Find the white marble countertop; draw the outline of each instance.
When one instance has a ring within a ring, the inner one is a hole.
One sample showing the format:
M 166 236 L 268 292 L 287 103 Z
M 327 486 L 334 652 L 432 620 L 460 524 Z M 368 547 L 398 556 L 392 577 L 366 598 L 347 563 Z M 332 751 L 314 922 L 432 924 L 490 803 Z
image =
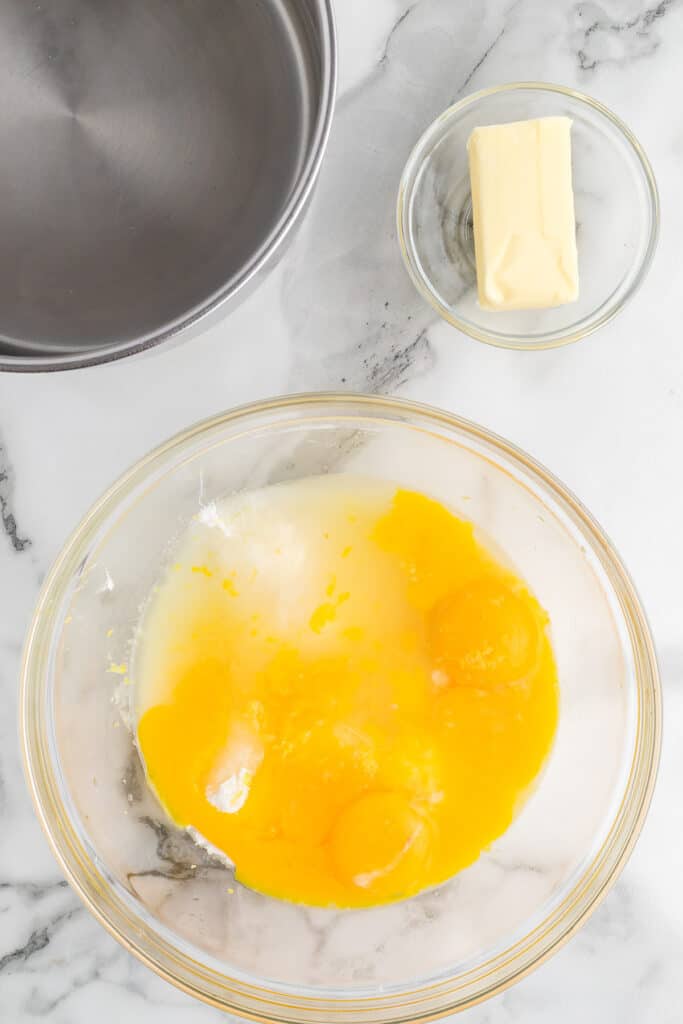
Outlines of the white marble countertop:
M 148 449 L 191 422 L 230 406 L 286 391 L 331 388 L 395 392 L 454 410 L 507 436 L 546 464 L 582 498 L 617 545 L 640 590 L 657 642 L 665 688 L 666 730 L 659 784 L 643 835 L 618 884 L 583 930 L 541 969 L 500 997 L 463 1015 L 468 1024 L 673 1024 L 680 1021 L 680 965 L 683 954 L 683 802 L 680 798 L 683 757 L 683 592 L 680 583 L 683 566 L 683 346 L 680 329 L 683 139 L 679 110 L 683 6 L 672 0 L 606 0 L 581 3 L 559 0 L 337 0 L 340 42 L 340 93 L 330 145 L 313 205 L 295 242 L 264 286 L 226 320 L 190 343 L 105 367 L 64 374 L 0 377 L 0 817 L 0 1019 L 19 1024 L 47 1020 L 52 1024 L 115 1024 L 124 1019 L 152 1024 L 204 1024 L 224 1018 L 164 984 L 117 945 L 87 913 L 62 879 L 32 813 L 21 771 L 16 728 L 16 697 L 22 639 L 41 580 L 69 531 L 111 480 Z M 661 192 L 664 224 L 653 269 L 641 292 L 616 322 L 583 343 L 547 353 L 508 353 L 473 342 L 434 318 L 414 291 L 401 265 L 393 225 L 394 198 L 402 164 L 422 128 L 457 96 L 504 81 L 535 78 L 577 86 L 610 105 L 634 130 L 652 159 Z

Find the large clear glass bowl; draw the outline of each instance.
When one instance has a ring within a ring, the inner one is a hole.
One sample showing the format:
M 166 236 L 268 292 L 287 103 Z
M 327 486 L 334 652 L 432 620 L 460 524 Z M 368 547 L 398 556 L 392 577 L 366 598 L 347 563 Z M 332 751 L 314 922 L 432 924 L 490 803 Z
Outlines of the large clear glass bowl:
M 22 728 L 27 776 L 40 820 L 70 882 L 103 925 L 144 962 L 181 988 L 224 1009 L 262 1020 L 383 1022 L 412 1021 L 452 1012 L 500 990 L 555 950 L 593 909 L 622 867 L 640 830 L 653 789 L 660 739 L 660 695 L 653 643 L 635 591 L 612 547 L 586 511 L 547 471 L 513 446 L 472 424 L 431 408 L 389 399 L 320 394 L 276 400 L 229 412 L 187 430 L 139 462 L 104 495 L 69 540 L 45 583 L 27 640 L 22 687 Z M 168 821 L 148 789 L 125 717 L 127 687 L 118 671 L 128 662 L 141 607 L 192 516 L 212 500 L 277 481 L 346 471 L 368 474 L 426 491 L 473 520 L 522 572 L 550 614 L 561 685 L 560 723 L 554 748 L 539 784 L 514 824 L 475 864 L 439 888 L 394 905 L 363 911 L 311 910 L 269 898 L 240 887 L 229 868 L 215 861 Z

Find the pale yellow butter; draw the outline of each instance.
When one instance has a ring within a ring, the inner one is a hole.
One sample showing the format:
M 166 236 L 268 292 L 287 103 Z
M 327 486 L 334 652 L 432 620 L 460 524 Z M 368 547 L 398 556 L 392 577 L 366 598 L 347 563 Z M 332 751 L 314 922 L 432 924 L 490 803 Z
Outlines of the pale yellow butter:
M 562 305 L 578 298 L 578 275 L 571 165 L 570 119 L 565 117 L 547 117 L 539 119 L 474 128 L 468 143 L 473 210 L 478 296 L 481 307 L 494 310 L 543 308 Z

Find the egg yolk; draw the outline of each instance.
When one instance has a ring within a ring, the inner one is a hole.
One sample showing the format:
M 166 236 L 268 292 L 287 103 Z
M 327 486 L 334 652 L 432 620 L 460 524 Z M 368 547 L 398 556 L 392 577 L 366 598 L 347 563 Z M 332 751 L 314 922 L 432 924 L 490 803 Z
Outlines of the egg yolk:
M 551 748 L 558 715 L 557 677 L 545 613 L 522 580 L 488 551 L 469 523 L 426 495 L 341 476 L 268 488 L 252 498 L 227 502 L 199 520 L 149 604 L 134 661 L 138 742 L 150 783 L 171 818 L 181 827 L 191 827 L 231 860 L 242 883 L 271 896 L 315 906 L 363 907 L 402 899 L 446 880 L 471 863 L 504 832 L 523 803 Z

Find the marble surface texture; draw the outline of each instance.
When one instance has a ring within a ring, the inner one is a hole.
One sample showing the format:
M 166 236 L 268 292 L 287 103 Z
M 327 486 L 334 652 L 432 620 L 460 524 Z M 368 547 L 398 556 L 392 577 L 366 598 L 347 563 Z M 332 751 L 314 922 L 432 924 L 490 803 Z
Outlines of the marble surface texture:
M 456 411 L 508 437 L 545 463 L 581 497 L 614 541 L 635 578 L 655 632 L 665 691 L 665 740 L 658 788 L 643 835 L 621 879 L 591 920 L 563 950 L 523 982 L 461 1018 L 469 1024 L 673 1024 L 680 1021 L 680 966 L 683 955 L 683 803 L 680 799 L 683 737 L 683 491 L 680 449 L 683 437 L 683 351 L 680 328 L 683 138 L 678 102 L 682 83 L 683 4 L 675 0 L 338 0 L 340 87 L 335 122 L 319 186 L 302 230 L 275 272 L 235 313 L 190 343 L 122 363 L 69 374 L 0 376 L 0 1020 L 20 1024 L 115 1024 L 124 1019 L 152 1024 L 208 1024 L 222 1016 L 175 991 L 126 954 L 89 915 L 60 876 L 32 812 L 22 776 L 17 738 L 16 701 L 22 640 L 42 578 L 68 533 L 109 482 L 151 447 L 193 421 L 230 406 L 286 391 L 331 388 L 402 394 Z M 507 353 L 473 342 L 437 320 L 416 294 L 401 265 L 394 229 L 394 201 L 400 170 L 414 141 L 429 121 L 456 97 L 499 82 L 534 77 L 587 90 L 615 110 L 635 131 L 651 157 L 662 195 L 662 236 L 652 272 L 636 299 L 612 325 L 583 343 L 547 353 Z

